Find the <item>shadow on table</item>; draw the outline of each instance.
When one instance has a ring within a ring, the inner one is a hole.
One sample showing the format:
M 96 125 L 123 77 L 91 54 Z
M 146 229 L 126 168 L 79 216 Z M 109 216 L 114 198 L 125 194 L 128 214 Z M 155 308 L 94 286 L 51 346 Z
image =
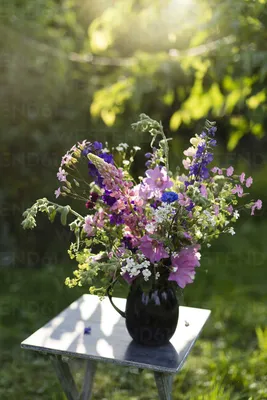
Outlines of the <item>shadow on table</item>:
M 172 369 L 176 369 L 179 364 L 179 357 L 174 347 L 171 343 L 158 347 L 151 347 L 139 345 L 133 342 L 127 331 L 125 324 L 125 320 L 115 311 L 107 298 L 101 302 L 96 296 L 89 296 L 83 296 L 47 324 L 40 330 L 39 345 L 48 350 L 76 357 L 85 358 L 91 357 L 96 359 L 103 358 L 109 361 L 124 364 L 130 364 L 142 367 L 146 366 L 151 368 L 157 366 L 163 369 L 167 368 Z M 84 330 L 87 326 L 91 328 L 91 334 L 84 334 Z M 122 302 L 118 304 L 123 308 L 124 304 L 124 299 L 116 299 Z

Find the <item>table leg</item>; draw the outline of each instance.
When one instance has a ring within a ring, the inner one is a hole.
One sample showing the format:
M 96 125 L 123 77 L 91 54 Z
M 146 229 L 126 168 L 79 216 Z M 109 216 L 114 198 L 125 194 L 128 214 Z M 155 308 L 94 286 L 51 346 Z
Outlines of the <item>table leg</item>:
M 68 363 L 62 361 L 62 356 L 52 356 L 51 360 L 60 383 L 65 394 L 68 400 L 91 400 L 93 381 L 96 370 L 97 363 L 93 360 L 86 360 L 86 367 L 84 379 L 83 386 L 81 394 L 79 394 L 78 390 L 69 367 Z
M 158 372 L 155 371 L 154 374 L 155 379 L 158 391 L 159 397 L 160 400 L 171 400 L 172 384 L 173 375 L 168 373 Z
M 62 388 L 65 393 L 68 400 L 79 400 L 79 393 L 68 365 L 67 363 L 62 361 L 62 357 L 60 356 L 52 356 L 51 359 L 54 368 L 57 376 L 61 384 Z
M 93 381 L 96 370 L 97 363 L 93 360 L 88 360 L 86 363 L 86 368 L 83 386 L 82 392 L 79 400 L 90 400 L 91 398 L 92 393 Z

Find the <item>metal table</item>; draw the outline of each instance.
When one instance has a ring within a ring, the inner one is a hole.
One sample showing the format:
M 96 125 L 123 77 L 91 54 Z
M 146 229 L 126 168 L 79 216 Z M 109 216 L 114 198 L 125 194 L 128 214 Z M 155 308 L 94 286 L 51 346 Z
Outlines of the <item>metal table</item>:
M 175 334 L 167 345 L 156 347 L 148 347 L 139 345 L 133 342 L 126 329 L 124 320 L 114 309 L 107 298 L 101 301 L 97 296 L 89 295 L 83 295 L 57 316 L 21 343 L 22 348 L 50 354 L 55 371 L 68 400 L 91 400 L 93 381 L 97 362 L 107 362 L 139 369 L 153 370 L 158 390 L 160 400 L 170 400 L 171 396 L 173 375 L 181 369 L 195 342 L 210 314 L 210 310 L 193 308 L 180 306 L 179 321 Z M 86 367 L 82 393 L 78 392 L 67 361 L 68 357 L 86 360 Z M 114 298 L 114 303 L 124 310 L 126 300 L 121 298 Z M 91 327 L 91 334 L 84 334 L 84 328 Z

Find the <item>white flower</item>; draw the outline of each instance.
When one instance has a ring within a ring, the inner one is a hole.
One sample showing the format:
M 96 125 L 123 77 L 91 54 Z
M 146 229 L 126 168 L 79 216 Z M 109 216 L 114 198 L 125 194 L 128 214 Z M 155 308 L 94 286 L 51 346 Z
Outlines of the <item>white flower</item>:
M 190 147 L 182 153 L 184 154 L 184 155 L 188 157 L 194 157 L 196 153 L 196 149 L 194 147 Z
M 199 261 L 201 258 L 201 253 L 197 252 L 196 251 L 195 256 Z
M 209 243 L 207 243 L 207 247 L 210 248 L 211 246 L 211 244 Z
M 239 212 L 236 210 L 235 209 L 233 216 L 235 219 L 238 219 L 240 216 Z
M 119 146 L 124 148 L 125 149 L 126 149 L 130 146 L 126 143 L 120 143 Z
M 142 273 L 144 277 L 145 282 L 146 281 L 148 281 L 150 276 L 151 276 L 151 271 L 148 269 L 144 269 L 143 271 L 142 269 Z
M 158 271 L 155 275 L 155 279 L 158 280 L 160 276 L 160 273 Z
M 159 224 L 160 224 L 165 221 L 168 221 L 171 216 L 172 215 L 174 214 L 176 210 L 175 209 L 171 204 L 165 203 L 164 204 L 153 211 L 153 215 L 156 223 Z
M 203 235 L 202 234 L 200 230 L 196 230 L 195 234 L 198 239 L 201 239 Z
M 134 146 L 133 149 L 136 151 L 138 151 L 142 149 L 138 146 Z
M 230 227 L 228 231 L 231 235 L 234 235 L 235 233 L 234 229 L 232 228 L 234 227 Z
M 155 224 L 151 222 L 152 223 L 148 223 L 145 228 L 148 233 L 153 234 L 155 232 L 156 228 Z
M 225 225 L 226 227 L 229 223 L 229 221 L 225 221 Z

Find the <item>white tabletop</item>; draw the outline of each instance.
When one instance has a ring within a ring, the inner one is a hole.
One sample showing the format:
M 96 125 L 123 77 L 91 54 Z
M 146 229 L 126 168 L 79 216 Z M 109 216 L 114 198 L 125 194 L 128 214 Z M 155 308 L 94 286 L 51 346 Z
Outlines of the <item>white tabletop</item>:
M 133 342 L 127 331 L 124 319 L 114 309 L 107 298 L 101 301 L 97 296 L 89 295 L 84 295 L 57 316 L 22 342 L 21 348 L 79 358 L 92 359 L 140 368 L 145 368 L 158 371 L 175 373 L 181 368 L 210 314 L 210 310 L 179 306 L 179 319 L 176 331 L 169 344 L 158 347 L 150 347 L 139 345 Z M 121 310 L 125 309 L 126 300 L 121 298 L 114 298 L 114 302 Z M 88 336 L 84 334 L 84 327 L 91 327 L 91 332 Z

